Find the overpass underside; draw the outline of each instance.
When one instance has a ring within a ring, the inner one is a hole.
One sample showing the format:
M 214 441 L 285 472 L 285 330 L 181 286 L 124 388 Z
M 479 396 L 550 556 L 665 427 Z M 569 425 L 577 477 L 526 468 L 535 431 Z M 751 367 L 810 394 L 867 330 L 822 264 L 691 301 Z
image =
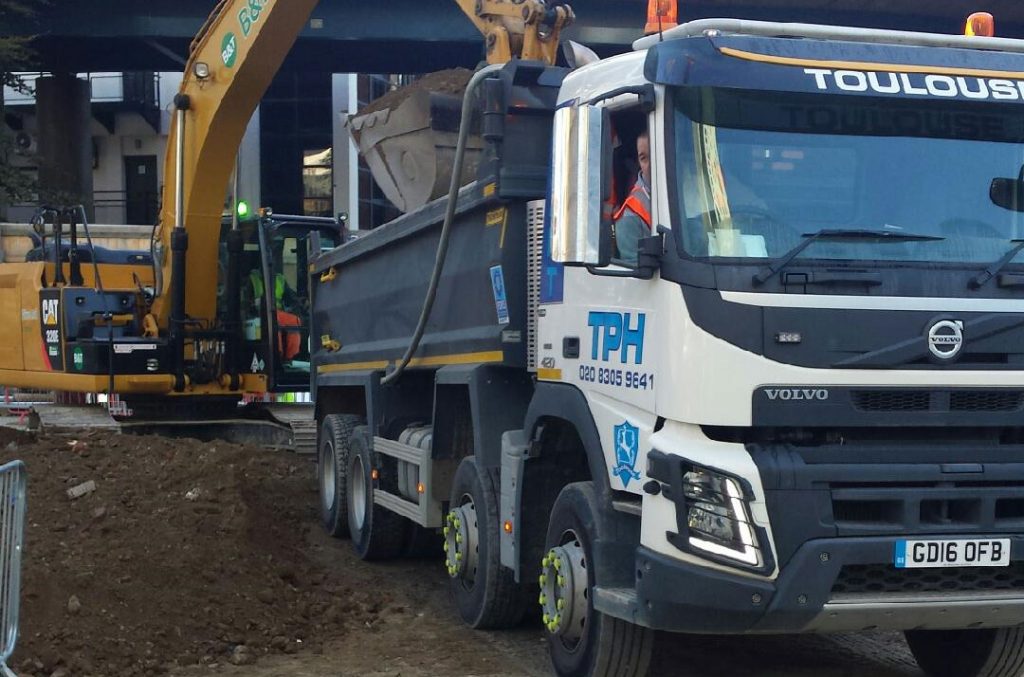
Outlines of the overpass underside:
M 481 38 L 452 0 L 390 0 L 381 3 L 364 0 L 322 0 L 291 56 L 292 66 L 328 72 L 424 72 L 457 65 L 473 66 L 482 56 Z M 121 0 L 50 0 L 32 23 L 0 27 L 0 33 L 37 34 L 36 47 L 43 69 L 77 71 L 178 70 L 187 53 L 189 42 L 214 4 L 213 0 L 148 0 L 144 3 Z M 965 17 L 973 11 L 986 10 L 996 15 L 997 34 L 1007 37 L 1024 37 L 1024 6 L 1014 0 L 991 0 L 982 6 L 973 0 L 945 0 L 941 3 L 916 0 L 768 0 L 741 2 L 722 0 L 680 1 L 680 15 L 683 20 L 720 16 L 767 20 L 813 22 L 951 33 L 960 31 Z M 566 35 L 589 45 L 603 55 L 626 50 L 640 34 L 645 20 L 647 0 L 577 0 L 574 4 L 578 20 Z

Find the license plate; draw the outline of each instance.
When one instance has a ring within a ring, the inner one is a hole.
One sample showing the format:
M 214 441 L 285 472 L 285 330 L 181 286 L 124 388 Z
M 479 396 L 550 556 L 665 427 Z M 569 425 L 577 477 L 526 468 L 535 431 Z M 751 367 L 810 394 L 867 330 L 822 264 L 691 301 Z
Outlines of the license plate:
M 937 540 L 897 540 L 895 551 L 895 567 L 900 568 L 986 567 L 1005 567 L 1010 565 L 1011 546 L 1009 538 L 1001 539 Z

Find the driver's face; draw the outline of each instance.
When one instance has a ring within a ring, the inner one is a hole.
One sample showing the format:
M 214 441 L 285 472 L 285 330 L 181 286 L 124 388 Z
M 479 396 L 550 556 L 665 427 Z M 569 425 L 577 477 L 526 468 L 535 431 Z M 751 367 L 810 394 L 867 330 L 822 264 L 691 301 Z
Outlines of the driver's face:
M 641 174 L 649 186 L 651 182 L 649 146 L 649 138 L 646 136 L 640 136 L 637 141 L 637 153 Z

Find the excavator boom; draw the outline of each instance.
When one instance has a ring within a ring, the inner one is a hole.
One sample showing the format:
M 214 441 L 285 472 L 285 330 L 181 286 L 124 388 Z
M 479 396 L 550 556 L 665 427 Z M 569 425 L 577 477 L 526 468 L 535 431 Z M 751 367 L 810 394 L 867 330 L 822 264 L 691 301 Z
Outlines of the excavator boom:
M 158 246 L 158 293 L 151 311 L 161 329 L 169 328 L 172 284 L 184 284 L 185 315 L 198 321 L 212 321 L 216 314 L 217 260 L 224 200 L 240 143 L 250 118 L 315 7 L 318 0 L 221 0 L 194 40 L 176 103 L 176 121 L 169 136 Z M 179 281 L 172 274 L 171 240 L 175 228 L 188 232 L 188 247 L 185 259 L 186 277 Z
M 219 0 L 192 43 L 180 90 L 174 99 L 173 122 L 168 141 L 160 220 L 152 252 L 110 251 L 80 244 L 77 227 L 85 227 L 82 208 L 41 209 L 41 218 L 49 218 L 51 230 L 40 224 L 37 256 L 24 263 L 0 263 L 0 277 L 10 289 L 0 327 L 0 384 L 78 392 L 119 392 L 136 410 L 171 410 L 170 397 L 180 409 L 209 415 L 218 403 L 232 411 L 242 393 L 308 389 L 311 339 L 304 301 L 309 295 L 308 264 L 312 253 L 340 244 L 344 231 L 339 219 L 261 213 L 260 218 L 235 224 L 225 236 L 223 229 L 225 198 L 247 123 L 320 0 Z M 486 37 L 491 62 L 520 58 L 554 62 L 560 29 L 573 19 L 570 8 L 557 0 L 455 0 Z M 421 155 L 405 153 L 404 167 L 422 161 L 427 179 L 414 199 L 429 200 L 435 185 L 447 184 L 443 150 L 453 134 L 448 129 L 423 141 Z M 430 93 L 412 101 L 450 120 L 460 100 L 444 101 Z M 415 105 L 407 118 L 384 110 L 380 128 L 391 131 L 404 120 L 410 134 L 417 131 Z

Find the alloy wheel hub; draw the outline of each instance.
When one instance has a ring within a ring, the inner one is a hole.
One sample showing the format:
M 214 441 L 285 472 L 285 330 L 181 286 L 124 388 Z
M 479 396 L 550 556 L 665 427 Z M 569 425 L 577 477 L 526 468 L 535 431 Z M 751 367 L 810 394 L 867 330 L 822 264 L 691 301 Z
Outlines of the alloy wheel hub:
M 478 544 L 478 529 L 477 518 L 474 504 L 470 501 L 449 511 L 446 515 L 442 532 L 444 537 L 445 565 L 449 576 L 454 579 L 461 578 L 470 582 L 476 579 Z
M 541 573 L 538 580 L 540 591 L 539 601 L 543 612 L 542 620 L 549 633 L 570 641 L 578 640 L 582 636 L 587 620 L 587 601 L 586 597 L 587 581 L 586 562 L 583 549 L 577 538 L 562 545 L 550 549 L 542 560 Z

